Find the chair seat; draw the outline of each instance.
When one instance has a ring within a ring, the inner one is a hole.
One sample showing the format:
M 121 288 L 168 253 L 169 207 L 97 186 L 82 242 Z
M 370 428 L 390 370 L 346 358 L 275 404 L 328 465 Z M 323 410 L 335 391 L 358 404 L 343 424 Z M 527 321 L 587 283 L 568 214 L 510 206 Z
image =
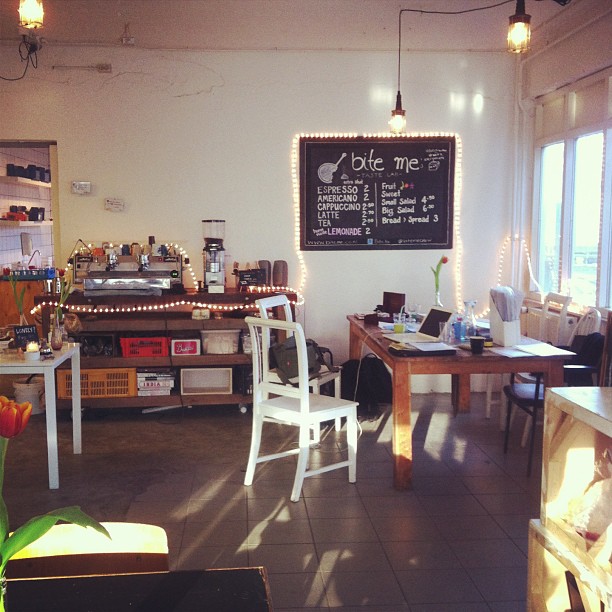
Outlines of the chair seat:
M 316 375 L 308 380 L 312 383 L 316 383 L 316 385 L 321 386 L 329 382 L 334 381 L 340 377 L 341 373 L 341 369 L 339 368 L 333 371 L 329 369 L 326 365 L 322 365 L 320 371 Z M 275 370 L 270 370 L 270 372 L 274 374 L 274 378 L 270 377 L 273 382 L 282 382 Z M 293 384 L 297 384 L 298 380 L 298 376 L 287 380 Z
M 525 383 L 518 383 L 511 385 L 505 385 L 503 389 L 504 394 L 518 404 L 522 401 L 533 404 L 535 399 L 535 384 Z M 544 398 L 544 386 L 540 385 L 539 393 L 537 400 L 539 404 L 543 404 Z
M 333 397 L 314 394 L 309 395 L 309 419 L 312 424 L 327 420 L 332 420 L 338 417 L 346 417 L 356 410 L 357 403 L 352 401 L 340 399 Z M 300 399 L 284 396 L 279 396 L 270 399 L 261 401 L 258 405 L 265 416 L 292 423 L 300 423 L 303 419 L 300 409 Z

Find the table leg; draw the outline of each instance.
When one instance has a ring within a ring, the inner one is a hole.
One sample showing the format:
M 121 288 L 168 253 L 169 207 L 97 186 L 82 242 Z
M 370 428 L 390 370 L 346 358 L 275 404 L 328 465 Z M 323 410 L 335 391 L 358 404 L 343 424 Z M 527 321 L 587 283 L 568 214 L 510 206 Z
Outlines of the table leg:
M 358 334 L 353 332 L 352 324 L 350 328 L 349 341 L 349 359 L 355 359 L 359 360 L 361 357 L 362 341 Z
M 564 386 L 564 362 L 559 360 L 548 360 L 548 368 L 545 370 L 543 383 L 545 388 L 552 387 L 559 387 Z
M 72 412 L 73 434 L 73 454 L 81 454 L 82 450 L 81 411 L 81 394 L 80 371 L 80 347 L 72 356 L 71 361 L 72 389 Z
M 49 481 L 49 489 L 59 489 L 58 445 L 56 409 L 55 378 L 54 368 L 47 368 L 44 374 L 45 392 L 45 409 L 46 419 Z
M 401 361 L 394 366 L 392 378 L 393 384 L 392 408 L 393 430 L 393 438 L 392 442 L 394 461 L 394 487 L 399 490 L 404 490 L 412 487 L 412 440 L 411 417 L 411 376 L 410 367 L 408 361 Z
M 470 374 L 452 374 L 452 392 L 451 396 L 454 416 L 458 413 L 468 413 L 470 410 L 470 398 L 471 394 L 470 389 Z

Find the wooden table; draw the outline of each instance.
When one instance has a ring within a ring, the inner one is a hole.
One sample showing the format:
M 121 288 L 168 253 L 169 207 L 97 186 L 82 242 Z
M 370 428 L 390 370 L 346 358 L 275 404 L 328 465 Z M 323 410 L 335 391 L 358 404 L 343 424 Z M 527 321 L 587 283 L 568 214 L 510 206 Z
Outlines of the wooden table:
M 45 579 L 10 580 L 7 585 L 8 610 L 17 610 L 21 612 L 112 612 L 149 612 L 157 610 L 169 612 L 269 612 L 273 610 L 268 585 L 266 570 L 262 567 L 168 572 Z
M 566 351 L 557 355 L 537 356 L 525 353 L 524 356 L 512 357 L 503 356 L 486 349 L 482 355 L 473 355 L 470 351 L 458 349 L 456 355 L 448 356 L 434 356 L 398 357 L 391 354 L 388 349 L 390 341 L 383 336 L 384 332 L 376 325 L 367 325 L 362 321 L 351 315 L 348 318 L 350 324 L 349 355 L 351 359 L 361 359 L 363 345 L 382 359 L 392 371 L 393 387 L 392 412 L 393 426 L 394 485 L 396 489 L 409 489 L 412 483 L 411 381 L 411 375 L 416 374 L 450 374 L 452 378 L 452 402 L 455 414 L 469 411 L 470 393 L 470 374 L 533 372 L 542 372 L 544 376 L 544 386 L 563 386 L 563 365 L 568 356 Z
M 59 477 L 56 396 L 55 369 L 65 361 L 71 360 L 72 386 L 73 453 L 78 455 L 82 452 L 81 429 L 80 355 L 80 345 L 73 343 L 65 343 L 60 351 L 53 351 L 54 359 L 27 361 L 22 354 L 12 351 L 6 351 L 0 352 L 0 374 L 44 374 L 45 396 L 49 483 L 49 489 L 59 489 Z

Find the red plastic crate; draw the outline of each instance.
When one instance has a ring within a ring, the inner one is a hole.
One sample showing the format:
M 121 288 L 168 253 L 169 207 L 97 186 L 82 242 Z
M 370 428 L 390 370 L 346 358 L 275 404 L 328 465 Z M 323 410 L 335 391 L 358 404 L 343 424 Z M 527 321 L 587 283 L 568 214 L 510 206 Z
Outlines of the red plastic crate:
M 147 337 L 145 338 L 120 338 L 120 343 L 123 357 L 164 357 L 169 355 L 170 337 Z

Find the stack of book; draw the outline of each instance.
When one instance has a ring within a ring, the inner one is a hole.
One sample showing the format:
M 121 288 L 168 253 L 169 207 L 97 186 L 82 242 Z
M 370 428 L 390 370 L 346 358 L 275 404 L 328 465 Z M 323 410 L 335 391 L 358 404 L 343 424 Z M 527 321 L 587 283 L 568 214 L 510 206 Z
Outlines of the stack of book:
M 137 374 L 138 396 L 155 396 L 170 395 L 175 383 L 175 376 L 173 370 L 138 370 Z

